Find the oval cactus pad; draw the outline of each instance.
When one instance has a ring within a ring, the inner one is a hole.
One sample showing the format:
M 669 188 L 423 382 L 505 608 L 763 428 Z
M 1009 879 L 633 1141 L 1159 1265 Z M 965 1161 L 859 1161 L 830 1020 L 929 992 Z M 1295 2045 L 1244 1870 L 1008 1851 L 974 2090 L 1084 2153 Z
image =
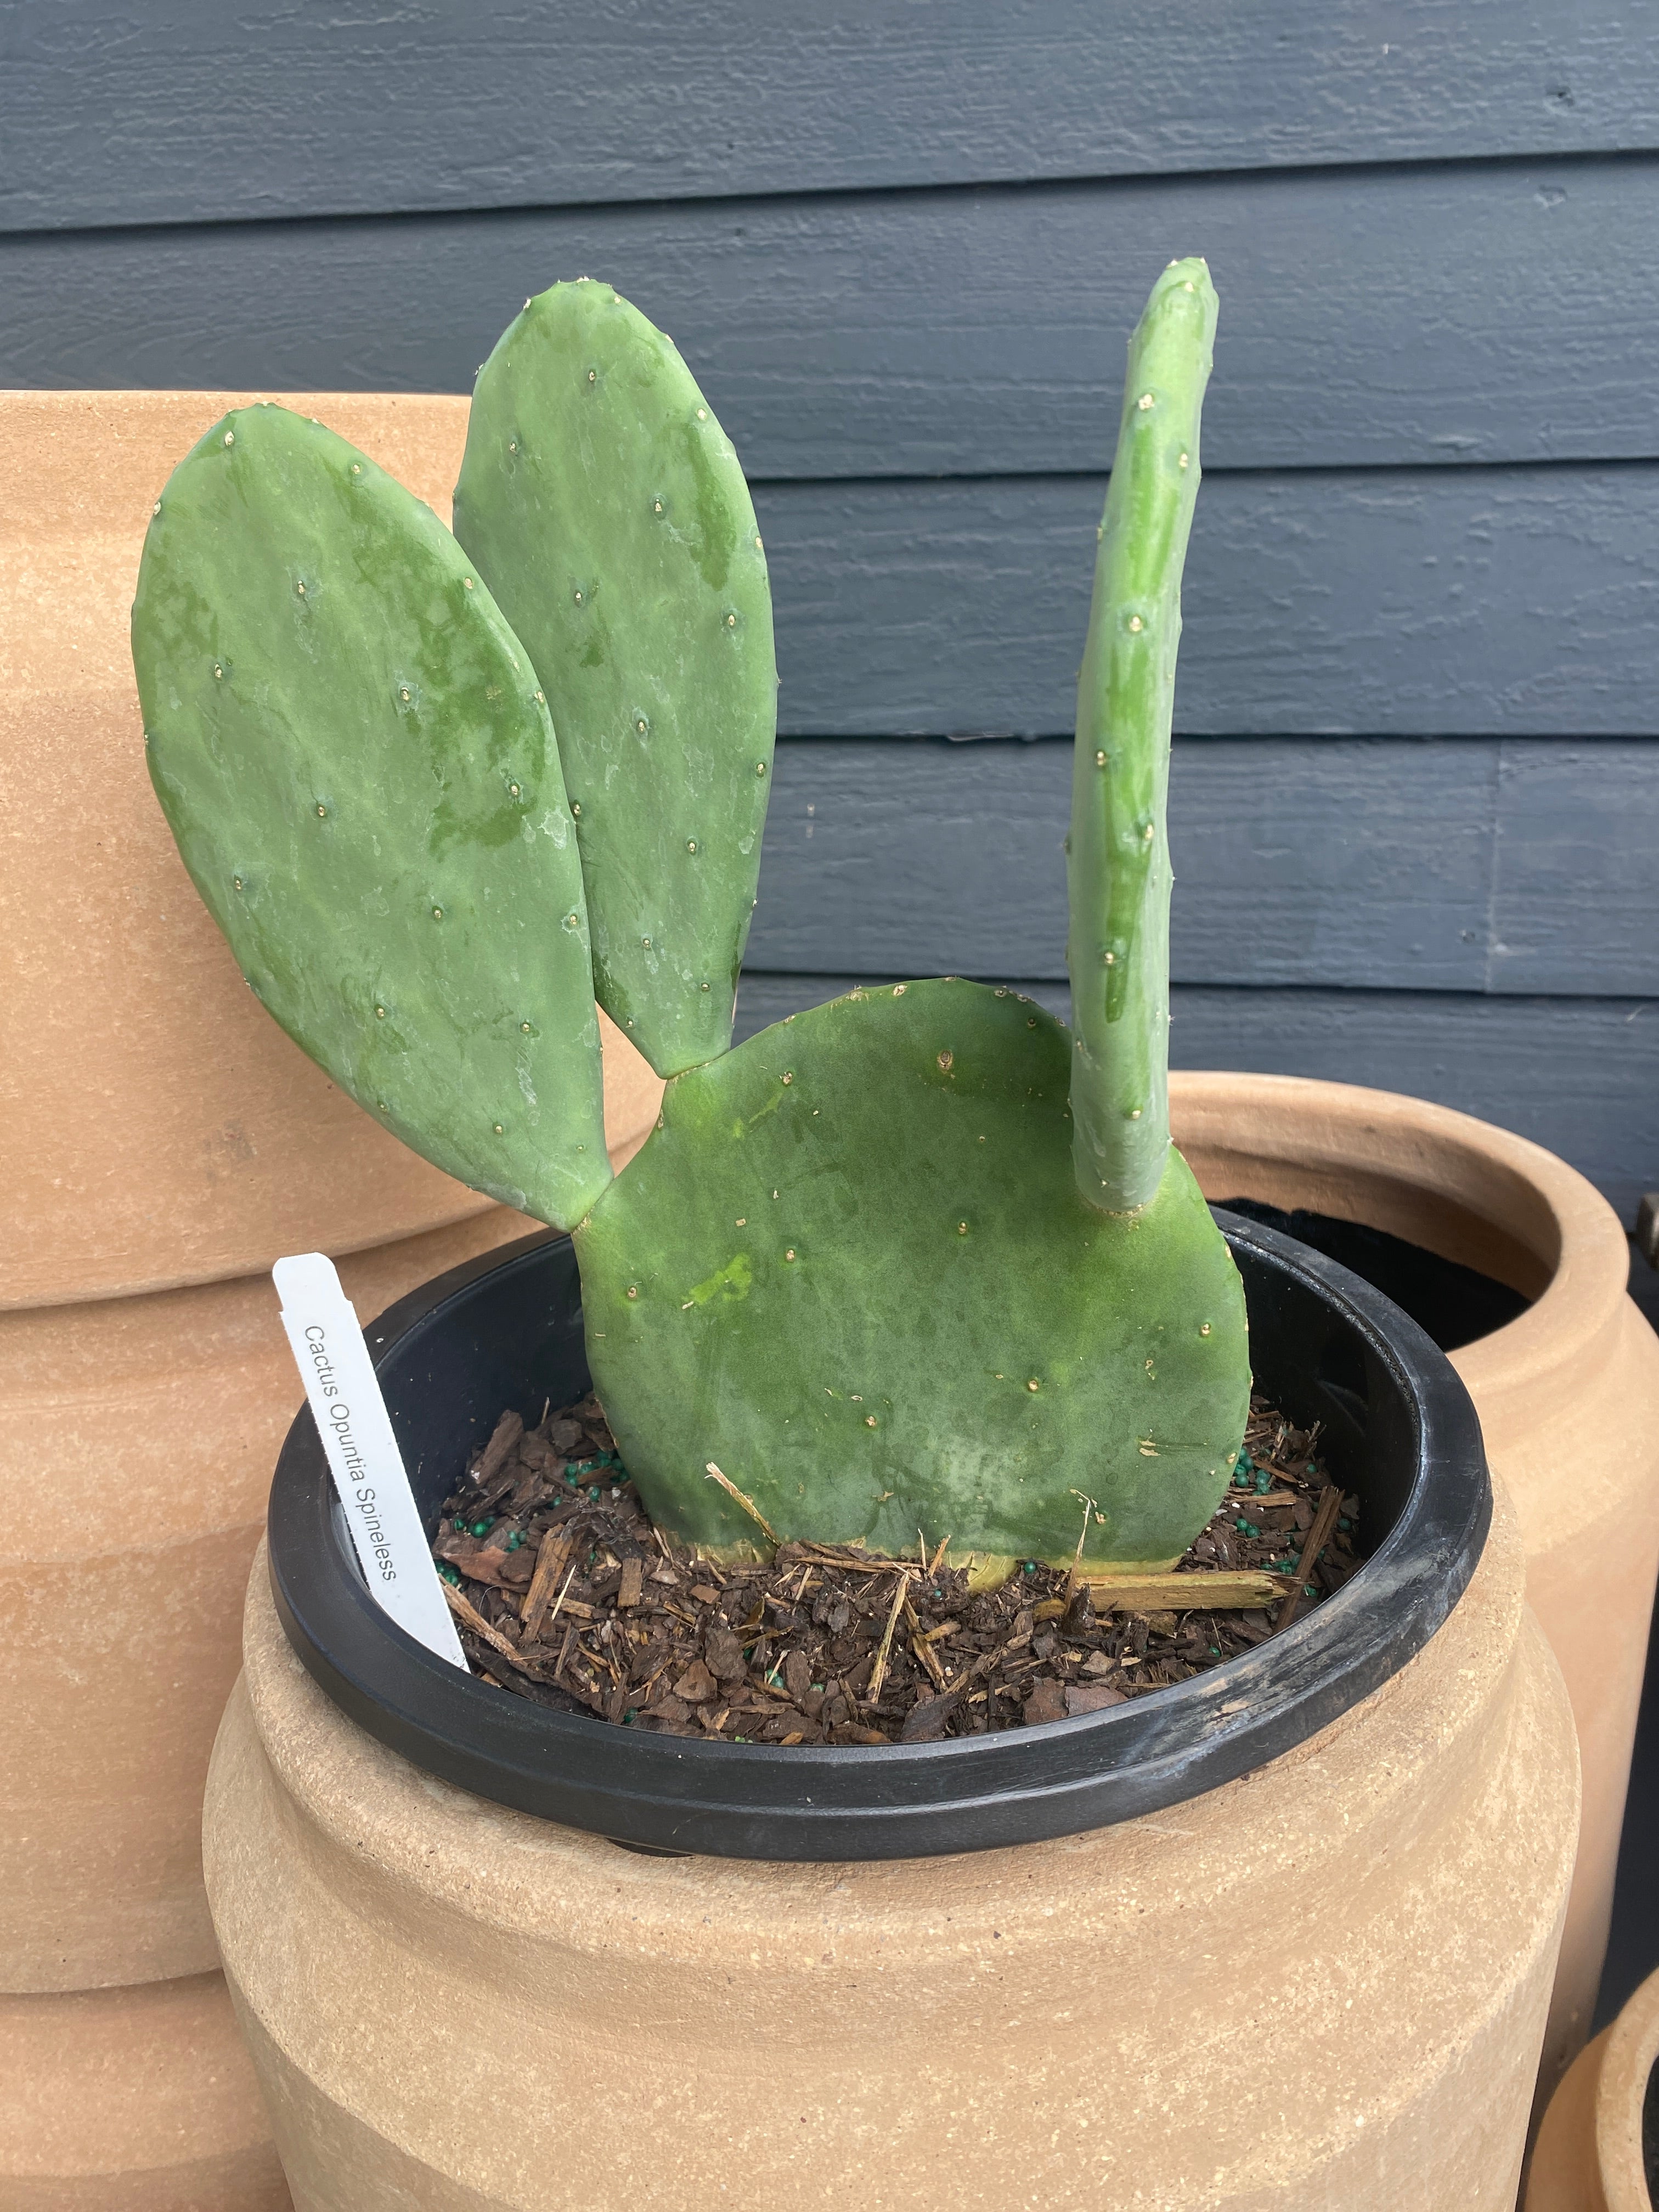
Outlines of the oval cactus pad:
M 161 496 L 147 537 L 133 615 L 133 648 L 153 781 L 189 872 L 263 1004 L 343 1088 L 418 1152 L 466 1183 L 562 1226 L 579 1220 L 611 1177 L 604 1139 L 599 1047 L 579 855 L 551 724 L 533 665 L 471 563 L 433 513 L 339 436 L 279 406 L 262 404 L 226 416 L 179 465 Z
M 775 730 L 776 678 L 768 570 L 738 459 L 672 342 L 608 285 L 586 280 L 558 285 L 528 303 L 497 343 L 477 382 L 454 509 L 455 530 L 531 653 L 548 695 L 577 827 L 592 921 L 595 985 L 599 1000 L 661 1075 L 678 1073 L 725 1052 L 755 894 Z
M 774 1027 L 667 1086 L 661 1123 L 577 1233 L 591 1367 L 621 1451 L 654 1518 L 686 1540 L 732 1552 L 766 1541 L 759 1527 L 705 1470 L 712 1461 L 775 1533 L 914 1554 L 921 1537 L 995 1573 L 1018 1557 L 1067 1565 L 1079 1546 L 1089 1567 L 1170 1565 L 1206 1522 L 1229 1482 L 1248 1413 L 1249 1376 L 1243 1291 L 1231 1256 L 1187 1165 L 1172 1148 L 1157 1196 L 1133 1215 L 1105 1215 L 1081 1198 L 1073 1173 L 1067 1092 L 1073 1041 L 1064 1025 L 1018 994 L 941 980 L 858 992 Z

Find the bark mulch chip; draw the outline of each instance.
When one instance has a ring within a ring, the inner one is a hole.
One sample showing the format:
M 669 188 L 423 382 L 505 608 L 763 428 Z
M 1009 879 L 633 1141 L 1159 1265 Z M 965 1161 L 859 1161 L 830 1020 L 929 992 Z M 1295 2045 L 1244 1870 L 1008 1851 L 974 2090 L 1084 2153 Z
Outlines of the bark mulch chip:
M 850 1547 L 785 1542 L 766 1565 L 722 1566 L 672 1544 L 651 1523 L 619 1458 L 600 1407 L 591 1395 L 526 1431 L 518 1413 L 505 1413 L 445 1507 L 434 1548 L 472 1670 L 489 1682 L 553 1708 L 676 1735 L 784 1745 L 916 1743 L 1057 1720 L 1155 1692 L 1261 1643 L 1337 1589 L 1357 1569 L 1356 1501 L 1334 1486 L 1316 1449 L 1317 1437 L 1254 1398 L 1243 1449 L 1224 1503 L 1167 1582 L 1170 1604 L 1146 1609 L 1145 1583 L 1124 1596 L 1028 1562 L 996 1591 L 970 1593 L 966 1570 L 945 1567 L 942 1550 L 892 1560 Z M 1273 1603 L 1221 1610 L 1203 1601 L 1205 1576 L 1245 1571 L 1273 1575 Z

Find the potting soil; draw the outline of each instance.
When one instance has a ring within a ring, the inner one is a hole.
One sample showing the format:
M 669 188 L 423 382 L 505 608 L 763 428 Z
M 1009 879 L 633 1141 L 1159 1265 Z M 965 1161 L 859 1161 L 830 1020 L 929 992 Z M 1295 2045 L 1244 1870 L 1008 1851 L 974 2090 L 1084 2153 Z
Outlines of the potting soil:
M 446 1504 L 434 1546 L 471 1666 L 486 1681 L 553 1708 L 672 1735 L 784 1745 L 915 1742 L 1048 1722 L 1154 1693 L 1263 1641 L 1340 1587 L 1358 1565 L 1357 1500 L 1332 1494 L 1316 1437 L 1257 1398 L 1227 1497 L 1171 1577 L 1167 1609 L 1098 1612 L 1088 1583 L 1038 1563 L 1025 1563 L 998 1589 L 970 1593 L 967 1570 L 945 1565 L 945 1543 L 899 1560 L 854 1547 L 786 1542 L 765 1565 L 721 1566 L 675 1545 L 653 1527 L 625 1472 L 599 1404 L 591 1395 L 527 1428 L 507 1412 Z M 1247 1568 L 1279 1575 L 1282 1595 L 1270 1608 L 1216 1610 L 1201 1603 L 1205 1574 Z M 1317 1520 L 1330 1531 L 1316 1560 L 1304 1557 Z

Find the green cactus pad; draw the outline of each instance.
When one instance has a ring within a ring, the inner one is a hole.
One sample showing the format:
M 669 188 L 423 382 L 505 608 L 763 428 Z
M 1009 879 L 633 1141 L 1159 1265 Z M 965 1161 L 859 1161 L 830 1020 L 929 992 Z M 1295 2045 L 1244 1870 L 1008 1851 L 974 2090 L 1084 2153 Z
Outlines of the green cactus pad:
M 492 1196 L 565 1227 L 580 1219 L 611 1178 L 604 1138 L 599 1048 L 580 861 L 551 724 L 529 657 L 454 541 L 429 510 L 349 444 L 319 425 L 268 404 L 230 413 L 185 457 L 167 483 L 149 530 L 133 614 L 133 648 L 153 781 L 189 872 L 259 998 L 291 1036 L 359 1103 L 435 1164 Z
M 680 1537 L 730 1554 L 766 1545 L 760 1531 L 704 1470 L 713 1461 L 777 1533 L 915 1554 L 919 1535 L 994 1572 L 1016 1557 L 1069 1563 L 1084 1528 L 1082 1495 L 1093 1500 L 1082 1556 L 1093 1567 L 1170 1565 L 1198 1533 L 1224 1492 L 1244 1429 L 1249 1382 L 1243 1285 L 1188 1169 L 1171 1148 L 1158 1195 L 1133 1218 L 1103 1216 L 1076 1188 L 1066 1098 L 1073 1042 L 1065 1026 L 1019 994 L 947 980 L 858 992 L 764 1031 L 725 1057 L 668 1084 L 660 1126 L 577 1232 L 591 1369 L 623 1455 L 653 1516 Z
M 1167 1085 L 1170 871 L 1165 817 L 1182 575 L 1200 477 L 1200 425 L 1218 308 L 1202 260 L 1173 262 L 1158 278 L 1131 341 L 1119 436 L 1102 524 L 1087 640 L 1079 682 L 1067 872 L 1070 910 L 1067 955 L 1077 1040 L 1072 1084 L 1075 1166 L 1080 1188 L 1096 1206 L 1121 1212 L 1146 1203 L 1160 1186 L 1169 1142 Z
M 496 345 L 477 380 L 454 508 L 455 530 L 529 651 L 547 691 L 577 824 L 593 931 L 595 984 L 599 1001 L 661 1074 L 677 1073 L 725 1052 L 755 894 L 775 730 L 776 677 L 768 574 L 748 489 L 734 451 L 670 340 L 605 283 L 562 283 L 528 303 Z

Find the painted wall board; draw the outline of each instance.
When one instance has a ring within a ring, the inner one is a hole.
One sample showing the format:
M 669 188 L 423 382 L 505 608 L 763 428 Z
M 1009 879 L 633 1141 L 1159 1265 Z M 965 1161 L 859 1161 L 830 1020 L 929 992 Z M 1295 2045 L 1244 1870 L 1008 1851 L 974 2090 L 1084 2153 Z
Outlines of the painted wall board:
M 1169 830 L 1176 878 L 1170 966 L 1177 981 L 1620 995 L 1659 994 L 1659 745 L 1643 740 L 1177 739 L 1172 759 Z M 786 972 L 1005 975 L 1063 981 L 1066 920 L 1063 842 L 1069 814 L 1071 743 L 788 740 L 779 745 L 749 957 L 754 968 Z
M 1187 734 L 1652 735 L 1659 726 L 1659 464 L 1618 467 L 1210 473 L 1200 493 L 1188 569 L 1175 726 Z M 790 735 L 1055 735 L 1071 729 L 1103 483 L 1097 477 L 757 486 L 756 498 L 777 603 L 781 730 Z
M 1561 743 L 1504 746 L 1501 762 L 1488 988 L 1498 990 L 1569 992 L 1611 989 L 1659 992 L 1659 748 L 1620 749 L 1612 759 L 1598 746 Z M 1650 1171 L 1659 1188 L 1658 1153 Z
M 1651 0 L 1466 0 L 1324 6 L 1310 0 L 840 0 L 831 8 L 781 10 L 761 0 L 568 0 L 526 9 L 516 0 L 431 0 L 421 8 L 315 9 L 260 0 L 228 10 L 212 0 L 151 0 L 138 12 L 106 0 L 13 0 L 0 25 L 0 225 L 59 228 L 228 217 L 553 204 L 986 180 L 1621 149 L 1659 144 L 1651 83 L 1659 29 Z
M 1123 337 L 1158 261 L 1197 246 L 1216 267 L 1224 314 L 1187 605 L 1173 787 L 1176 1062 L 1281 1066 L 1416 1090 L 1528 1129 L 1625 1197 L 1659 1176 L 1659 400 L 1649 271 L 1659 212 L 1659 0 L 854 0 L 783 15 L 761 0 L 423 1 L 415 10 L 18 0 L 0 16 L 0 380 L 460 389 L 524 293 L 584 268 L 614 276 L 682 342 L 755 473 L 778 602 L 783 745 L 741 1023 L 823 994 L 837 977 L 951 969 L 1024 977 L 1062 1006 L 1066 745 Z M 981 733 L 1040 742 L 946 746 Z
M 1473 989 L 1484 988 L 1498 749 L 1492 741 L 1179 740 L 1172 760 L 1170 843 L 1177 880 L 1172 910 L 1171 971 L 1176 979 Z M 933 741 L 797 740 L 779 745 L 749 957 L 753 967 L 780 970 L 988 975 L 1065 980 L 1065 854 L 1073 750 L 1070 740 L 952 745 Z
M 1659 1158 L 1659 1000 L 1592 998 L 1419 996 L 1408 993 L 1239 992 L 1188 987 L 1172 1001 L 1171 1064 L 1179 1066 L 1218 1066 L 1322 1076 L 1423 1096 L 1505 1126 L 1557 1152 L 1596 1183 L 1627 1223 Z
M 675 337 L 757 478 L 1093 471 L 1110 460 L 1125 343 L 1157 268 L 1175 252 L 1204 252 L 1221 291 L 1222 332 L 1204 422 L 1209 465 L 1253 468 L 1659 457 L 1659 404 L 1649 287 L 1607 283 L 1606 270 L 1645 267 L 1659 223 L 1659 158 L 1367 169 L 570 210 L 0 237 L 0 382 L 28 385 L 471 390 L 474 371 L 525 295 L 582 272 L 606 276 Z

